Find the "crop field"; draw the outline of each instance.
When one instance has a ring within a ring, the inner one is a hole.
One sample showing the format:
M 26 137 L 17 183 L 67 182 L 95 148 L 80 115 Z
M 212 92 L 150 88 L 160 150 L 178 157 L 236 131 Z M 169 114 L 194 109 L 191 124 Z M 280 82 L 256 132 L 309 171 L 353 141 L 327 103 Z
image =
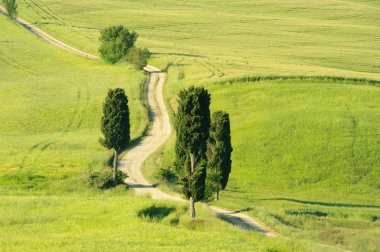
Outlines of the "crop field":
M 148 116 L 142 91 L 147 76 L 124 63 L 111 66 L 100 60 L 88 60 L 54 47 L 0 14 L 0 251 L 37 250 L 64 251 L 141 251 L 154 250 L 177 251 L 315 251 L 380 251 L 380 245 L 380 22 L 380 2 L 375 0 L 268 1 L 218 0 L 203 1 L 145 0 L 79 0 L 18 0 L 19 16 L 68 44 L 97 55 L 99 31 L 108 26 L 121 24 L 139 33 L 138 45 L 146 47 L 154 53 L 149 63 L 168 72 L 163 94 L 172 120 L 177 107 L 177 92 L 191 85 L 205 86 L 212 95 L 211 110 L 224 110 L 230 114 L 232 143 L 232 171 L 227 189 L 221 192 L 220 201 L 211 204 L 230 209 L 241 210 L 258 219 L 280 235 L 274 239 L 257 233 L 241 230 L 219 219 L 202 204 L 197 204 L 197 220 L 189 220 L 187 204 L 157 202 L 148 197 L 138 198 L 122 186 L 104 191 L 86 188 L 83 178 L 89 170 L 104 167 L 112 153 L 99 144 L 102 104 L 109 88 L 120 87 L 125 89 L 129 99 L 133 140 L 142 137 L 148 125 Z M 142 170 L 150 181 L 166 192 L 180 192 L 179 186 L 164 181 L 158 176 L 159 170 L 173 165 L 175 134 L 143 164 Z
M 101 0 L 69 0 L 62 2 L 51 0 L 19 0 L 20 15 L 48 32 L 68 43 L 90 52 L 97 53 L 99 30 L 109 25 L 122 24 L 140 34 L 139 43 L 155 53 L 154 65 L 163 68 L 170 62 L 181 61 L 181 64 L 189 66 L 188 78 L 197 81 L 214 80 L 219 78 L 252 74 L 299 74 L 336 75 L 375 78 L 379 78 L 380 36 L 380 6 L 377 0 L 331 0 L 294 2 L 286 0 L 269 2 L 262 0 L 255 1 L 199 0 L 192 1 L 156 0 L 149 1 L 141 0 L 128 1 L 114 0 L 105 2 Z

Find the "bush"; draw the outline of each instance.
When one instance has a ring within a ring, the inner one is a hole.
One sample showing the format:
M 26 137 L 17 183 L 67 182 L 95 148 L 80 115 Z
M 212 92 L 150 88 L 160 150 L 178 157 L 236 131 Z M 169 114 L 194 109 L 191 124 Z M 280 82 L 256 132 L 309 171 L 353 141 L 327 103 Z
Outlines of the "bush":
M 16 19 L 17 14 L 17 10 L 18 6 L 16 2 L 16 0 L 3 0 L 3 2 L 4 6 L 7 11 L 8 14 L 11 19 Z
M 151 56 L 151 54 L 147 48 L 140 48 L 134 47 L 130 49 L 126 57 L 127 62 L 128 62 L 134 65 L 136 68 L 141 70 L 142 69 L 147 65 L 148 61 L 148 60 Z
M 88 187 L 100 189 L 104 190 L 107 189 L 114 187 L 121 184 L 124 184 L 124 180 L 127 176 L 126 174 L 119 170 L 117 171 L 115 180 L 113 180 L 112 175 L 112 171 L 110 170 L 106 170 L 102 171 L 98 171 L 94 172 L 90 171 L 88 175 L 86 180 L 86 184 Z
M 123 26 L 119 25 L 120 26 L 114 26 L 108 27 L 101 31 L 101 34 L 99 39 L 101 43 L 99 50 L 100 56 L 109 63 L 114 64 L 124 57 L 128 53 L 129 49 L 133 47 L 138 37 L 137 33 L 133 32 L 129 32 L 129 30 Z
M 164 180 L 171 183 L 177 183 L 178 179 L 178 178 L 173 168 L 171 167 L 164 168 L 166 167 L 159 169 L 158 175 L 160 179 Z

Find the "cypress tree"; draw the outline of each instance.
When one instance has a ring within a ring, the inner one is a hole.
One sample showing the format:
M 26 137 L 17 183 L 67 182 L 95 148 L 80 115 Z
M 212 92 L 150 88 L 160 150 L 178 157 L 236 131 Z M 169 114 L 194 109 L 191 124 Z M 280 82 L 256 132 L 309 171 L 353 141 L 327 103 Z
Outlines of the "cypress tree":
M 126 95 L 124 90 L 120 88 L 110 89 L 103 105 L 103 116 L 101 120 L 101 130 L 105 138 L 100 140 L 101 144 L 107 148 L 114 150 L 113 174 L 113 178 L 115 181 L 116 177 L 118 159 L 118 155 L 128 144 L 130 140 L 130 123 L 129 116 L 128 99 Z
M 200 88 L 190 87 L 189 89 L 180 91 L 178 101 L 179 105 L 175 120 L 176 130 L 176 141 L 175 145 L 176 155 L 176 159 L 175 166 L 182 183 L 183 194 L 190 200 L 190 214 L 191 218 L 195 218 L 195 212 L 194 203 L 200 200 L 204 199 L 206 172 L 207 160 L 206 156 L 207 144 L 207 140 L 209 136 L 210 118 L 210 96 L 207 90 Z
M 210 136 L 208 142 L 207 155 L 208 159 L 207 174 L 207 185 L 212 192 L 215 192 L 215 200 L 219 200 L 219 191 L 224 190 L 228 182 L 230 171 L 231 173 L 231 155 L 232 151 L 230 131 L 230 125 L 229 114 L 225 112 L 221 111 L 217 111 L 213 113 L 210 129 Z

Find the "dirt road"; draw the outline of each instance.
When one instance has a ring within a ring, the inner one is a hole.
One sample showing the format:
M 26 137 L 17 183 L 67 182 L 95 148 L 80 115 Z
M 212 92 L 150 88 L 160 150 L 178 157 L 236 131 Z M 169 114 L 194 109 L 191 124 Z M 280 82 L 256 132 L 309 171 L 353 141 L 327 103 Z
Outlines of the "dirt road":
M 128 176 L 126 182 L 130 187 L 134 189 L 137 195 L 142 195 L 149 194 L 152 199 L 167 200 L 181 202 L 185 202 L 184 199 L 167 194 L 156 188 L 147 181 L 141 172 L 140 168 L 143 162 L 167 140 L 171 133 L 171 126 L 167 110 L 164 102 L 163 93 L 163 87 L 165 80 L 165 75 L 162 71 L 155 67 L 148 65 L 144 70 L 150 73 L 150 79 L 147 92 L 148 103 L 152 118 L 152 124 L 147 136 L 142 139 L 138 144 L 129 150 L 119 163 L 120 169 L 127 172 Z M 268 236 L 276 236 L 276 234 L 269 229 L 263 224 L 249 216 L 238 211 L 233 211 L 227 210 L 214 206 L 210 206 L 209 209 L 214 212 L 220 217 L 238 226 L 243 229 L 250 230 L 254 230 L 262 233 Z M 61 41 L 55 38 L 26 21 L 18 17 L 16 21 L 25 28 L 37 36 L 58 47 L 67 51 L 89 59 L 98 59 L 98 56 L 90 54 L 68 45 Z M 6 16 L 6 12 L 2 6 L 0 6 L 0 13 Z

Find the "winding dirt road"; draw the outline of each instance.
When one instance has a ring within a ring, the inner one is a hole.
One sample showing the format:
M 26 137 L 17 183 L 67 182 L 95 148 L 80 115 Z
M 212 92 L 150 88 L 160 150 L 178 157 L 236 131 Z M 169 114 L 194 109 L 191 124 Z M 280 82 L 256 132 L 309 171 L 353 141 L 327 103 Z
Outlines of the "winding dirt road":
M 147 136 L 142 139 L 137 145 L 128 150 L 126 154 L 119 162 L 120 169 L 127 172 L 128 176 L 126 182 L 130 187 L 134 189 L 137 195 L 144 195 L 149 194 L 151 198 L 159 200 L 167 200 L 181 202 L 186 202 L 182 198 L 173 196 L 163 192 L 155 187 L 147 181 L 141 172 L 140 168 L 143 162 L 165 142 L 171 136 L 171 127 L 168 114 L 163 97 L 163 87 L 165 80 L 165 74 L 156 67 L 147 65 L 144 70 L 150 73 L 150 79 L 147 91 L 148 104 L 152 119 L 152 124 Z M 269 236 L 275 236 L 277 235 L 263 224 L 249 216 L 239 211 L 232 211 L 209 205 L 209 209 L 221 218 L 226 220 L 243 229 L 257 231 Z M 95 60 L 100 57 L 90 54 L 68 45 L 61 41 L 55 38 L 26 21 L 18 17 L 16 21 L 25 28 L 31 32 L 49 43 L 67 51 L 81 56 L 86 58 Z M 0 13 L 6 15 L 5 9 L 0 5 Z

